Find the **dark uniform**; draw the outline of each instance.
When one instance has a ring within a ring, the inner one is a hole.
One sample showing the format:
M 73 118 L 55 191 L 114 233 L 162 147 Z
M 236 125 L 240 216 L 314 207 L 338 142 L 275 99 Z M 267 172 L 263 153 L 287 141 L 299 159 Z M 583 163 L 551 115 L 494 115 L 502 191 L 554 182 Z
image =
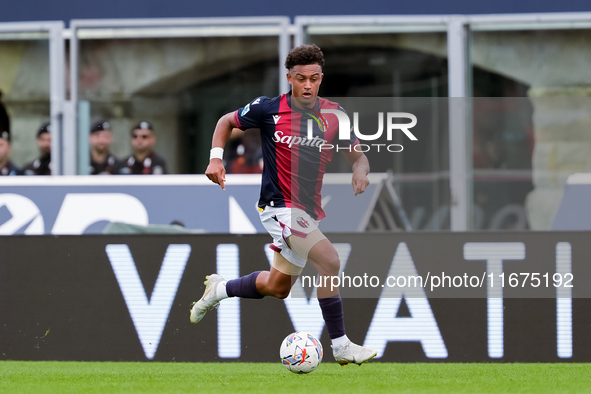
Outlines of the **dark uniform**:
M 50 163 L 51 159 L 51 153 L 46 155 L 38 158 L 33 161 L 28 163 L 23 167 L 23 171 L 24 175 L 51 175 Z
M 125 167 L 125 163 L 120 160 L 109 152 L 106 158 L 103 162 L 97 162 L 92 159 L 92 152 L 90 156 L 91 160 L 91 164 L 90 175 L 111 175 L 120 174 L 123 167 Z M 110 123 L 102 120 L 93 124 L 90 131 L 91 134 L 95 132 L 104 131 L 111 131 Z
M 7 112 L 3 104 L 0 101 L 0 139 L 4 139 L 10 145 L 10 120 Z M 0 167 L 0 176 L 20 175 L 21 173 L 19 169 L 9 160 L 8 160 L 3 167 Z M 1 91 L 0 96 L 1 98 Z
M 23 171 L 24 175 L 51 175 L 50 163 L 51 161 L 51 153 L 42 154 L 42 155 L 36 159 L 28 163 L 23 166 Z M 41 126 L 37 132 L 37 139 L 41 135 L 45 133 L 50 133 L 51 129 L 51 125 L 48 121 Z
M 125 162 L 124 167 L 120 169 L 120 173 L 125 174 L 155 174 L 153 175 L 167 174 L 166 163 L 164 158 L 153 152 L 141 162 L 133 155 L 129 156 Z
M 22 174 L 21 170 L 17 167 L 10 161 L 8 161 L 6 165 L 1 169 L 0 170 L 0 176 L 9 176 L 20 175 Z
M 9 159 L 4 166 L 0 168 L 0 176 L 9 176 L 20 175 L 22 174 L 19 168 L 14 165 Z M 10 144 L 10 132 L 5 130 L 0 132 L 0 138 L 5 140 Z M 3 128 L 7 128 L 4 126 L 0 125 L 0 130 Z
M 91 175 L 113 175 L 120 174 L 121 170 L 124 166 L 124 163 L 123 163 L 113 155 L 109 153 L 109 156 L 103 162 L 97 163 L 91 159 Z

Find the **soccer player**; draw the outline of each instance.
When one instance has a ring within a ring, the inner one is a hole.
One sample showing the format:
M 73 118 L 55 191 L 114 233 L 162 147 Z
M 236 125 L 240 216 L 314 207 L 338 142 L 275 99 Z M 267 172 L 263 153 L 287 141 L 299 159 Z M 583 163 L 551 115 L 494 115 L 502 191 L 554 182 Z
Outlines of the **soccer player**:
M 271 248 L 275 253 L 270 271 L 258 271 L 237 279 L 227 281 L 216 273 L 206 277 L 206 287 L 202 298 L 192 306 L 190 318 L 192 323 L 198 323 L 209 310 L 217 306 L 220 301 L 228 297 L 259 298 L 270 296 L 282 299 L 287 297 L 293 284 L 308 261 L 317 269 L 321 278 L 338 275 L 340 268 L 339 257 L 334 247 L 318 228 L 318 223 L 325 215 L 322 209 L 320 191 L 327 162 L 331 161 L 333 150 L 327 148 L 338 144 L 338 123 L 335 116 L 329 123 L 319 115 L 321 109 L 343 110 L 338 104 L 318 97 L 318 91 L 323 78 L 324 57 L 320 48 L 313 44 L 296 47 L 287 56 L 285 66 L 288 70 L 287 78 L 292 90 L 288 93 L 274 98 L 260 97 L 241 108 L 220 118 L 214 131 L 209 164 L 205 175 L 225 191 L 225 169 L 222 161 L 223 149 L 230 136 L 233 128 L 247 129 L 260 128 L 264 162 L 261 191 L 258 207 L 262 223 L 273 238 Z M 332 345 L 335 360 L 342 365 L 350 363 L 363 364 L 377 355 L 375 351 L 352 343 L 346 336 L 342 304 L 338 288 L 320 287 L 318 291 L 319 302 Z M 343 150 L 353 169 L 352 181 L 353 193 L 357 195 L 364 192 L 368 184 L 369 163 L 365 155 L 351 148 L 360 142 L 354 136 L 352 141 L 344 141 L 349 149 Z M 311 136 L 307 133 L 310 122 L 313 127 Z

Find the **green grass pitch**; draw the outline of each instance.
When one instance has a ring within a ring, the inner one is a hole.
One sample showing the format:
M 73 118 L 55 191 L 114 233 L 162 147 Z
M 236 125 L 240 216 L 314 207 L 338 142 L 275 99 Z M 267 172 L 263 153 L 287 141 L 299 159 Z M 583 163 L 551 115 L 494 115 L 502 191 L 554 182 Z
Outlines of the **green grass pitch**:
M 0 361 L 0 393 L 239 393 L 348 393 L 576 393 L 591 392 L 591 364 L 420 364 L 380 363 L 376 362 L 359 367 L 355 365 L 344 367 L 329 362 L 321 364 L 317 370 L 307 375 L 297 375 L 289 372 L 279 363 L 211 363 L 49 362 Z

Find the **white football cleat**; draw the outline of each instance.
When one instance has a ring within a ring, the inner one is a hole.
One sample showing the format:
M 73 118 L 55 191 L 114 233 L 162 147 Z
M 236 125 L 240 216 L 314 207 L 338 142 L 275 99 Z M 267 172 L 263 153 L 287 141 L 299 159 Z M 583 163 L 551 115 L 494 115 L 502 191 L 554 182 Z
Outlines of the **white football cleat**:
M 333 347 L 333 354 L 336 362 L 343 366 L 344 366 L 350 363 L 354 363 L 360 365 L 368 362 L 378 354 L 375 350 L 357 345 L 350 341 L 343 345 L 336 348 Z
M 206 280 L 204 283 L 206 286 L 203 296 L 199 301 L 193 303 L 190 316 L 191 323 L 195 324 L 202 320 L 206 313 L 209 309 L 217 308 L 221 299 L 217 297 L 216 292 L 217 287 L 224 279 L 221 275 L 213 274 L 209 276 L 206 276 Z

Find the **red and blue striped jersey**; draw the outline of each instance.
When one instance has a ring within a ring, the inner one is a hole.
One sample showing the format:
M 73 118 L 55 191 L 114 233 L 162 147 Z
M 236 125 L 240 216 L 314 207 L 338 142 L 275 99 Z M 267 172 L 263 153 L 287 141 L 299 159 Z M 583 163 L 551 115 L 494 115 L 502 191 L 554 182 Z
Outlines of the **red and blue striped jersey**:
M 317 98 L 315 107 L 310 109 L 301 109 L 291 104 L 291 92 L 274 98 L 262 97 L 257 98 L 234 113 L 234 119 L 237 126 L 243 130 L 255 128 L 260 129 L 264 165 L 262 177 L 261 191 L 258 206 L 262 208 L 266 206 L 297 208 L 304 210 L 314 219 L 319 220 L 326 217 L 321 205 L 321 191 L 323 178 L 327 164 L 331 159 L 336 146 L 349 148 L 359 143 L 352 132 L 350 141 L 338 141 L 338 121 L 335 115 L 320 115 L 320 109 L 342 109 L 339 104 L 322 98 Z M 308 138 L 308 129 L 309 119 L 312 125 L 312 139 Z M 335 145 L 330 149 L 319 147 L 323 144 Z

